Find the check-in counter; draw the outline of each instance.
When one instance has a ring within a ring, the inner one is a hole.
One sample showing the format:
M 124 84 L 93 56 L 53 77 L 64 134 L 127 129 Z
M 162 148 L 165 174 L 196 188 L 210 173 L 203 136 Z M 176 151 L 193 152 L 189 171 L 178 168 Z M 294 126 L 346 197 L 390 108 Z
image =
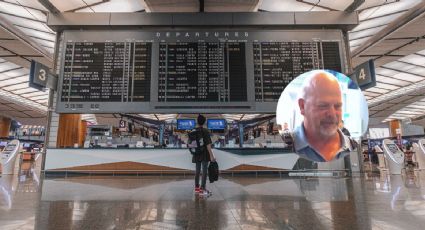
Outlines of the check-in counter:
M 194 165 L 191 160 L 192 156 L 188 149 L 176 148 L 145 148 L 121 149 L 109 148 L 87 149 L 56 149 L 52 148 L 47 150 L 46 154 L 45 169 L 46 172 L 59 172 L 63 171 L 74 172 L 108 172 L 112 171 L 117 172 L 139 172 L 160 171 L 164 172 L 181 171 L 190 171 L 194 170 Z M 292 170 L 296 164 L 299 157 L 294 153 L 286 149 L 258 148 L 218 148 L 213 151 L 221 170 Z

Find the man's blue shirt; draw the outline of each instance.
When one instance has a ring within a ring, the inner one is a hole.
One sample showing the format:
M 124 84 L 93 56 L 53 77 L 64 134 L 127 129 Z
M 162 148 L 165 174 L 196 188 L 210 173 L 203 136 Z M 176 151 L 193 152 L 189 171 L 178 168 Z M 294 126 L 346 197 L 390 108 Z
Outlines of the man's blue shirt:
M 296 153 L 301 157 L 312 161 L 319 162 L 326 162 L 326 159 L 309 144 L 305 134 L 303 123 L 295 129 L 293 133 L 294 143 L 294 148 Z M 342 158 L 349 154 L 353 149 L 349 137 L 345 136 L 338 128 L 338 133 L 340 136 L 340 148 L 337 154 L 334 159 Z

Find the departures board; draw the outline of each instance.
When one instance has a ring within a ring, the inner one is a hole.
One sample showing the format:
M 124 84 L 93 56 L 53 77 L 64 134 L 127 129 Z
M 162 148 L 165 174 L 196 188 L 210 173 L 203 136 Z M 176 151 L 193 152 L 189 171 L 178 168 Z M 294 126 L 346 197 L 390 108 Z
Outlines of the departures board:
M 246 80 L 245 42 L 175 42 L 171 43 L 161 42 L 159 45 L 159 51 L 158 100 L 161 102 L 185 102 L 189 101 L 204 102 L 222 102 L 247 101 Z
M 149 101 L 150 97 L 151 43 L 143 42 L 71 42 L 66 44 L 65 49 L 65 53 L 61 101 L 80 102 L 100 102 L 104 101 L 115 102 L 124 102 Z
M 327 42 L 323 41 L 317 42 L 273 42 L 253 42 L 254 52 L 254 66 L 255 88 L 255 101 L 267 101 L 274 102 L 278 100 L 282 92 L 289 83 L 297 76 L 305 72 L 315 69 L 330 69 L 341 72 L 341 64 L 339 52 L 339 42 Z
M 274 113 L 280 95 L 289 82 L 301 73 L 314 69 L 324 68 L 344 72 L 346 68 L 344 45 L 341 32 L 337 30 L 327 30 L 253 31 L 235 30 L 143 31 L 65 31 L 61 49 L 61 62 L 59 88 L 56 111 L 62 113 Z

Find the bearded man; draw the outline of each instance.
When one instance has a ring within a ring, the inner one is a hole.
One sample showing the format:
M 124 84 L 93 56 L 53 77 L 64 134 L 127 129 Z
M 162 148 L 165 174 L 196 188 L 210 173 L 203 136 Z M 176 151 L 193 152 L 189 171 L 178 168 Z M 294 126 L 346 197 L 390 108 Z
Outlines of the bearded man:
M 298 104 L 301 114 L 305 117 L 300 126 L 296 127 L 293 133 L 294 149 L 299 156 L 317 162 L 325 162 L 337 159 L 342 158 L 353 150 L 349 137 L 344 135 L 338 127 L 341 120 L 342 110 L 342 100 L 341 91 L 338 80 L 330 73 L 323 71 L 315 71 L 312 75 L 308 76 L 305 80 L 299 95 Z

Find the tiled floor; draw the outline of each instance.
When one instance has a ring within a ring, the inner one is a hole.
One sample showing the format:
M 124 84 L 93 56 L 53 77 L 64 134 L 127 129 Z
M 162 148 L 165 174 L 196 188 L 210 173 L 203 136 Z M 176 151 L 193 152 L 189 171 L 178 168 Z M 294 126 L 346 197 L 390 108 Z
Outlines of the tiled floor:
M 375 229 L 425 229 L 425 172 L 413 171 L 403 176 L 390 176 L 383 173 L 376 176 L 364 175 L 352 178 L 314 178 L 310 179 L 266 177 L 227 177 L 207 186 L 214 194 L 206 199 L 193 194 L 193 181 L 191 176 L 107 177 L 43 179 L 39 181 L 36 171 L 29 166 L 25 166 L 20 176 L 1 176 L 0 181 L 0 229 L 152 229 Z

